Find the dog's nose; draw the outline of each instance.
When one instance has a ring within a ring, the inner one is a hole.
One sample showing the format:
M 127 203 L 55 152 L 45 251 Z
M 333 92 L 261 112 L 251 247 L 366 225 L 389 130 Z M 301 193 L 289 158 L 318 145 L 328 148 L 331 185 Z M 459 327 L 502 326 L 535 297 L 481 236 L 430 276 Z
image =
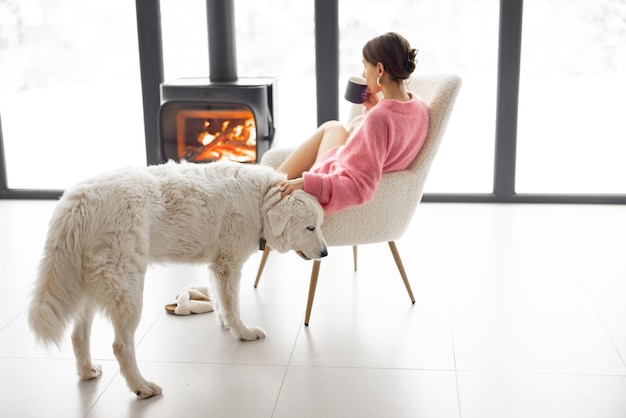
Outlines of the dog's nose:
M 326 257 L 328 254 L 327 248 L 325 247 L 320 253 L 320 258 Z

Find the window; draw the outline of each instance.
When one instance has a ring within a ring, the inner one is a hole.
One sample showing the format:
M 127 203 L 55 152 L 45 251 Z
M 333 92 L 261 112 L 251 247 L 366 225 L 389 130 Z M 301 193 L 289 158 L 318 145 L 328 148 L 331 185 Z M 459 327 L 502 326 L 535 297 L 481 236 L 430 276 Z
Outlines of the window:
M 135 5 L 126 1 L 88 2 L 77 0 L 56 1 L 38 0 L 8 0 L 0 4 L 0 103 L 8 187 L 28 189 L 64 189 L 79 179 L 118 166 L 146 164 L 135 14 Z
M 457 73 L 463 78 L 463 84 L 438 155 L 433 164 L 425 192 L 458 193 L 491 193 L 493 186 L 493 172 L 498 34 L 498 2 L 490 0 L 476 0 L 461 2 L 448 2 L 389 0 L 384 2 L 369 0 L 340 0 L 339 7 L 341 80 L 362 72 L 361 51 L 364 44 L 373 37 L 389 31 L 395 31 L 407 38 L 414 48 L 419 49 L 416 74 Z M 339 109 L 347 115 L 347 101 Z
M 555 0 L 525 0 L 524 6 L 519 106 L 516 187 L 518 193 L 626 194 L 626 166 L 623 161 L 626 154 L 626 128 L 623 115 L 626 92 L 626 2 L 613 0 L 583 1 Z
M 465 2 L 434 2 L 426 0 L 389 0 L 382 5 L 374 0 L 258 0 L 254 2 L 234 1 L 238 73 L 240 77 L 274 77 L 275 145 L 298 145 L 316 128 L 318 118 L 336 117 L 336 87 L 341 95 L 347 78 L 362 71 L 361 47 L 374 36 L 391 30 L 401 33 L 419 50 L 417 74 L 457 73 L 464 79 L 444 140 L 425 187 L 427 201 L 557 202 L 624 203 L 626 199 L 626 167 L 621 161 L 626 149 L 626 128 L 621 124 L 622 102 L 626 94 L 626 43 L 626 3 L 622 0 L 469 0 Z M 0 162 L 0 197 L 55 197 L 59 192 L 43 189 L 64 189 L 80 178 L 112 168 L 158 161 L 156 148 L 145 143 L 155 142 L 159 81 L 185 77 L 209 77 L 206 1 L 202 0 L 143 2 L 130 3 L 120 0 L 98 3 L 69 0 L 5 0 L 0 3 L 0 107 L 5 161 Z M 336 10 L 338 9 L 340 69 L 336 72 Z M 140 10 L 141 76 L 137 40 L 136 10 Z M 163 73 L 162 69 L 157 5 L 162 15 Z M 346 119 L 350 105 L 340 98 L 339 119 Z M 316 75 L 316 53 L 319 59 L 320 73 Z

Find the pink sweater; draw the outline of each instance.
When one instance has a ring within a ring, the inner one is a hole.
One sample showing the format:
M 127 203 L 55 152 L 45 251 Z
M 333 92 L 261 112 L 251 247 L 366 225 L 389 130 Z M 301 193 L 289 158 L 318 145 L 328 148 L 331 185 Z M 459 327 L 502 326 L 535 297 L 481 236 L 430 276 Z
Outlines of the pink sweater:
M 409 93 L 412 99 L 406 103 L 391 99 L 383 99 L 366 114 L 361 125 L 351 136 L 345 145 L 327 151 L 318 162 L 307 172 L 303 173 L 304 190 L 317 197 L 327 215 L 350 206 L 365 203 L 373 197 L 383 172 L 404 170 L 414 160 L 424 143 L 428 130 L 428 111 L 426 103 Z

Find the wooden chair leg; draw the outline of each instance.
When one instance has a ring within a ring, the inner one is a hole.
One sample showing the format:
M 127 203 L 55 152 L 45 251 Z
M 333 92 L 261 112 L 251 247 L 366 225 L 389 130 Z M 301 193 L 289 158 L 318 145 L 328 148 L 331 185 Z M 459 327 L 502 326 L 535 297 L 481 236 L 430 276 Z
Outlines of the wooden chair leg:
M 269 255 L 271 248 L 267 245 L 266 245 L 263 253 L 261 261 L 259 267 L 254 285 L 254 288 L 257 288 L 260 278 L 264 269 L 265 264 Z
M 415 299 L 412 292 L 409 281 L 402 263 L 399 253 L 395 244 L 395 242 L 391 241 L 388 243 L 402 278 L 412 303 L 415 304 Z
M 319 273 L 321 261 L 319 260 L 314 260 L 312 270 L 307 304 L 304 325 L 308 326 L 315 294 Z
M 357 247 L 355 244 L 353 247 L 353 255 L 354 267 L 354 271 L 357 271 Z

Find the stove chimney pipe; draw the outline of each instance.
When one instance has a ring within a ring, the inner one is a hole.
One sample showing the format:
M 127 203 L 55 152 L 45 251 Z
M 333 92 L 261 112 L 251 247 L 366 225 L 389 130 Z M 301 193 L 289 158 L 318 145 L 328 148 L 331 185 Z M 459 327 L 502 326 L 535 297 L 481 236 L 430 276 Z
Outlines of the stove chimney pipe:
M 237 71 L 236 56 L 235 22 L 234 19 L 234 0 L 206 0 L 209 52 L 210 80 L 214 82 L 232 82 L 238 79 Z

